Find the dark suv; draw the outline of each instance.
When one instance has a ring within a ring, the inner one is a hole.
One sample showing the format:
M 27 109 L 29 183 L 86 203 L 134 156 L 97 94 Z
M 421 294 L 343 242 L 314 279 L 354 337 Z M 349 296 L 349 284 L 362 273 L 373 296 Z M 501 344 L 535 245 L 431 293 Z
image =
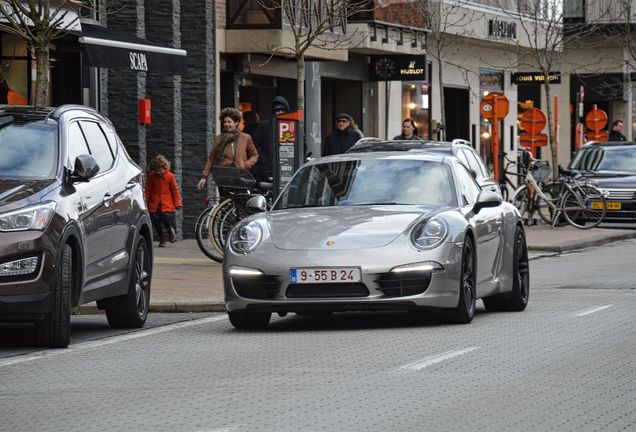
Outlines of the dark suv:
M 70 342 L 70 321 L 71 307 L 97 300 L 97 306 L 105 311 L 111 327 L 131 328 L 143 326 L 147 318 L 152 268 L 152 243 L 151 224 L 144 200 L 142 172 L 127 154 L 110 121 L 94 110 L 83 106 L 64 106 L 56 108 L 0 106 L 0 241 L 0 321 L 34 321 L 35 344 L 39 346 L 66 347 Z
M 636 222 L 636 142 L 593 142 L 585 145 L 576 153 L 569 165 L 569 169 L 584 176 L 597 186 L 608 191 L 609 195 L 606 201 L 607 209 L 605 220 L 609 222 Z
M 501 195 L 501 191 L 497 183 L 491 177 L 484 163 L 468 141 L 461 139 L 455 139 L 451 142 L 441 141 L 419 140 L 386 140 L 375 138 L 363 138 L 348 150 L 347 153 L 366 152 L 393 151 L 421 151 L 452 155 L 457 157 L 465 166 L 474 177 L 477 182 L 483 189 L 495 192 Z

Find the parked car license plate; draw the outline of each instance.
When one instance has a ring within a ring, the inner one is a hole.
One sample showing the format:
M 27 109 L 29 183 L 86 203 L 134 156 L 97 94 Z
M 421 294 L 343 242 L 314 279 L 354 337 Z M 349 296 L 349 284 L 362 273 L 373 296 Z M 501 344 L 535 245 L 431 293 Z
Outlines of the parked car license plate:
M 608 210 L 621 210 L 622 206 L 622 202 L 607 202 L 605 203 L 607 211 Z M 602 202 L 598 201 L 596 202 L 591 202 L 591 208 L 594 209 L 602 209 Z
M 353 283 L 361 281 L 361 271 L 359 267 L 326 267 L 310 268 L 290 268 L 290 279 L 291 283 L 303 283 L 307 284 L 312 283 Z

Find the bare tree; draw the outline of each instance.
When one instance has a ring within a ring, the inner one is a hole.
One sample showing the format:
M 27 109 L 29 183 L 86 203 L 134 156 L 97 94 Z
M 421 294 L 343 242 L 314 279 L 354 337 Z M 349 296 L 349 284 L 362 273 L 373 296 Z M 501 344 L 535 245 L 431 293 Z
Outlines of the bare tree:
M 430 31 L 427 36 L 427 55 L 436 60 L 436 75 L 439 86 L 439 104 L 441 111 L 441 123 L 446 126 L 446 119 L 445 100 L 443 88 L 444 81 L 443 77 L 445 69 L 450 66 L 456 68 L 462 75 L 467 84 L 471 83 L 469 79 L 470 69 L 462 64 L 451 60 L 460 56 L 453 56 L 467 45 L 468 38 L 476 36 L 467 29 L 475 17 L 475 12 L 467 6 L 468 0 L 412 0 L 410 5 L 413 13 L 417 16 L 424 17 L 426 29 Z
M 284 25 L 288 25 L 293 34 L 294 46 L 267 47 L 272 54 L 284 55 L 296 59 L 297 83 L 297 109 L 304 110 L 305 104 L 304 88 L 305 70 L 305 56 L 307 51 L 312 48 L 330 51 L 348 49 L 354 37 L 354 34 L 346 34 L 347 19 L 356 14 L 373 9 L 368 0 L 258 0 L 259 6 L 263 9 L 272 12 L 280 11 L 284 19 Z
M 35 59 L 37 72 L 35 94 L 33 104 L 37 106 L 45 106 L 49 104 L 50 49 L 53 41 L 65 35 L 79 20 L 78 15 L 71 10 L 78 8 L 78 1 L 64 0 L 5 0 L 4 4 L 0 6 L 0 17 L 4 18 L 5 22 L 0 22 L 0 30 L 18 36 L 24 40 Z M 93 7 L 93 1 L 84 1 L 84 6 Z

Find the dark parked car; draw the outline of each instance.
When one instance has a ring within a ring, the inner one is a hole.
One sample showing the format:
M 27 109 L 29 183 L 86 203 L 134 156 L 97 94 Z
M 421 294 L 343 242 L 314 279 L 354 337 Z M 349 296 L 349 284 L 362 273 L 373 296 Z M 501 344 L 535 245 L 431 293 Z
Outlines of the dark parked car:
M 108 321 L 112 327 L 133 328 L 143 326 L 147 318 L 152 268 L 152 243 L 151 224 L 144 200 L 142 172 L 127 154 L 110 121 L 94 110 L 83 106 L 64 106 L 55 108 L 0 106 L 0 253 L 0 321 L 34 321 L 35 344 L 40 346 L 65 347 L 70 343 L 70 316 L 72 307 L 97 300 L 97 307 L 106 311 Z
M 632 222 L 636 221 L 636 142 L 606 142 L 604 143 L 590 143 L 582 147 L 575 155 L 569 166 L 570 170 L 577 172 L 589 179 L 597 186 L 608 191 L 606 221 L 615 221 Z
M 472 174 L 481 188 L 487 190 L 501 194 L 501 192 L 497 182 L 492 179 L 485 164 L 467 140 L 459 139 L 455 139 L 451 142 L 441 141 L 419 140 L 384 140 L 376 138 L 364 138 L 358 142 L 347 151 L 347 153 L 372 152 L 379 151 L 393 151 L 424 150 L 435 153 L 452 155 L 458 158 Z

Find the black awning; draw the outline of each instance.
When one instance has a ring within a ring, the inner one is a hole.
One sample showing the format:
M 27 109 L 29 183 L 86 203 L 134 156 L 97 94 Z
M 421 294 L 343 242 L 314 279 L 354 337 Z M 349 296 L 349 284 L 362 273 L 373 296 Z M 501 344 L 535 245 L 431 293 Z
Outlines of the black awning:
M 83 62 L 89 66 L 165 74 L 185 74 L 187 66 L 187 51 L 169 47 L 96 25 L 82 24 L 82 31 L 73 31 L 69 32 L 77 37 L 83 48 Z

